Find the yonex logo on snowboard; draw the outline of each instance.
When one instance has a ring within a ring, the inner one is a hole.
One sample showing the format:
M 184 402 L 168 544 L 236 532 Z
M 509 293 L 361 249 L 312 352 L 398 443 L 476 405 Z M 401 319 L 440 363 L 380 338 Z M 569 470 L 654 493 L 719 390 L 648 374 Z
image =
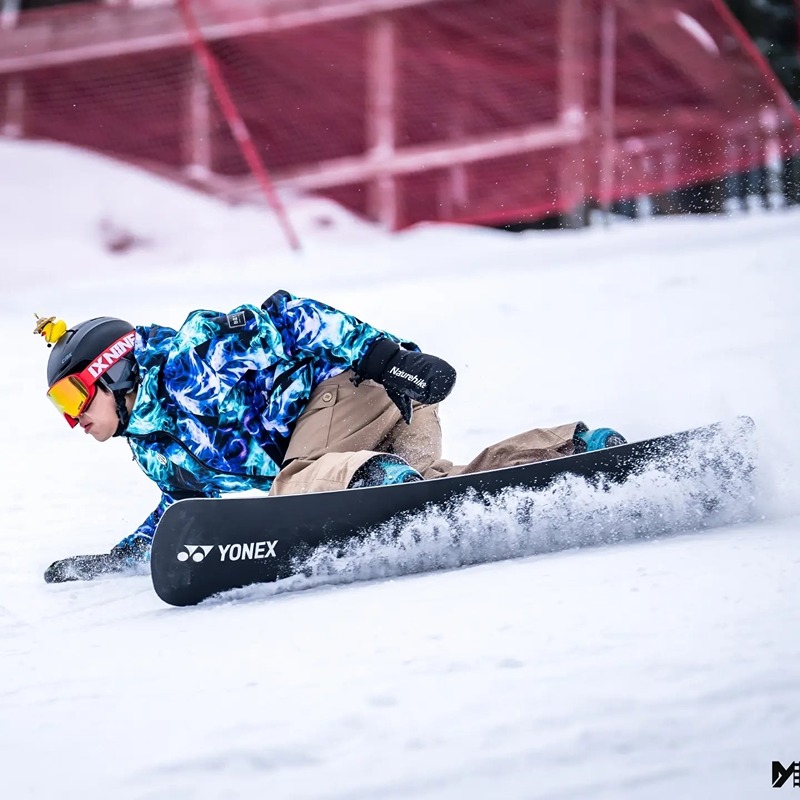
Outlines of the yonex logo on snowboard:
M 204 559 L 213 548 L 213 546 L 201 545 L 184 545 L 184 551 L 179 552 L 177 555 L 177 559 L 182 562 L 190 560 L 197 562 L 203 561 Z
M 191 560 L 198 563 L 204 560 L 215 549 L 219 554 L 221 561 L 257 560 L 272 557 L 277 557 L 275 550 L 279 540 L 266 541 L 220 545 L 193 545 L 187 544 L 183 546 L 183 550 L 177 553 L 177 560 L 184 562 Z

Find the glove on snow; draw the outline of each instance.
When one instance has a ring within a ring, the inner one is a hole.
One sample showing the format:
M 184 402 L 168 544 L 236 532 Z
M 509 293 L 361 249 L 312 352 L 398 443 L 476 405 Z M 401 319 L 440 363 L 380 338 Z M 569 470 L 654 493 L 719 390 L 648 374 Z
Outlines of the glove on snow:
M 111 549 L 110 554 L 113 558 L 130 563 L 149 561 L 150 549 L 152 542 L 151 538 L 143 535 L 134 533 L 124 539 Z
M 424 404 L 433 404 L 443 401 L 453 388 L 456 378 L 456 370 L 442 359 L 428 354 L 404 350 L 389 338 L 380 338 L 374 342 L 356 367 L 354 368 L 360 379 L 371 379 L 383 385 L 389 397 L 398 407 L 405 422 L 410 423 L 412 415 L 412 399 Z

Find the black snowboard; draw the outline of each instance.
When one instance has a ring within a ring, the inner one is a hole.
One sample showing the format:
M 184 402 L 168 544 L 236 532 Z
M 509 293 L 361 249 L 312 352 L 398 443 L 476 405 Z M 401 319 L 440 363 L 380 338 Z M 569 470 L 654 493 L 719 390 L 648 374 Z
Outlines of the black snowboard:
M 495 497 L 510 487 L 543 488 L 565 474 L 580 475 L 591 481 L 619 483 L 638 471 L 655 466 L 673 473 L 713 473 L 713 493 L 703 499 L 710 513 L 726 494 L 740 495 L 754 468 L 753 420 L 741 416 L 729 424 L 716 424 L 662 437 L 523 466 L 400 485 L 277 497 L 239 497 L 180 500 L 168 508 L 158 525 L 151 552 L 151 573 L 156 594 L 164 601 L 176 606 L 193 605 L 217 593 L 256 583 L 269 582 L 300 573 L 307 559 L 317 546 L 352 542 L 353 537 L 365 537 L 377 527 L 431 507 L 451 504 L 466 496 Z

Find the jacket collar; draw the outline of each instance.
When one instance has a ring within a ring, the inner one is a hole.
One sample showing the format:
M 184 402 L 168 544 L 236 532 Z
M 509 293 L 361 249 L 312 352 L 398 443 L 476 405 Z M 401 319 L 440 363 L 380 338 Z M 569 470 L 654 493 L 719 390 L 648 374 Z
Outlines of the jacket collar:
M 160 395 L 161 371 L 176 333 L 173 329 L 157 326 L 137 327 L 134 355 L 139 367 L 139 383 L 137 389 L 137 394 L 124 435 L 129 436 L 145 435 L 159 431 L 170 431 L 175 426 L 172 417 L 165 407 L 164 400 Z

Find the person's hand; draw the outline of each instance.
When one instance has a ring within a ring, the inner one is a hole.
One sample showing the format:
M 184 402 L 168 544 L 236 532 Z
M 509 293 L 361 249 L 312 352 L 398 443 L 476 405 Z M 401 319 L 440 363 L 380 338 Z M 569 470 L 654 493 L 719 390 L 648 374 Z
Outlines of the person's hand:
M 144 535 L 135 533 L 127 537 L 112 548 L 109 554 L 111 558 L 119 560 L 129 564 L 148 561 L 152 539 Z
M 456 370 L 443 359 L 424 353 L 405 350 L 388 338 L 380 338 L 372 345 L 355 370 L 361 379 L 371 379 L 383 385 L 388 395 L 397 406 L 406 422 L 410 423 L 412 412 L 412 401 L 428 404 L 439 403 L 447 397 L 455 384 Z

